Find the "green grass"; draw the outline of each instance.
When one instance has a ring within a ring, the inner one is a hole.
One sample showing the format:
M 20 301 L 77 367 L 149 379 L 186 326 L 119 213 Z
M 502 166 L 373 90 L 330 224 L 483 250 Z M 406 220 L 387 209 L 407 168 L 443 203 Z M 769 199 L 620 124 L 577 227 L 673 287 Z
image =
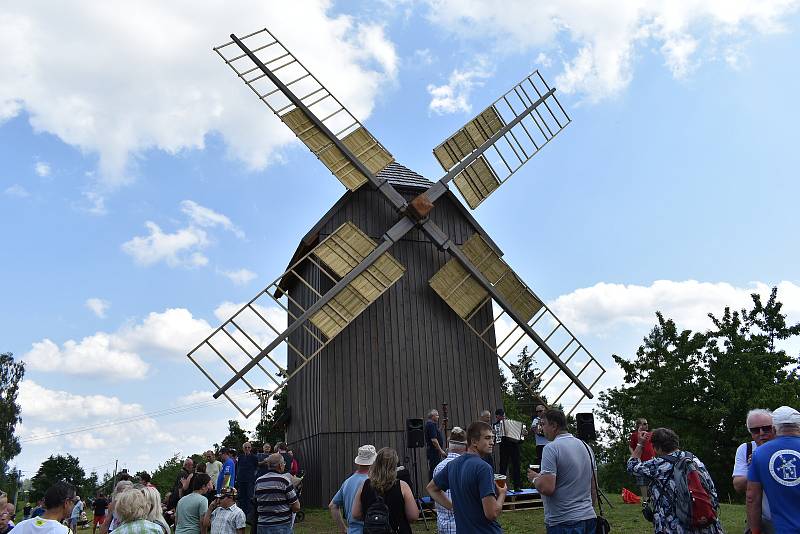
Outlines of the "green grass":
M 653 531 L 652 525 L 642 517 L 640 505 L 631 505 L 623 504 L 619 495 L 612 495 L 608 497 L 613 505 L 613 510 L 604 505 L 604 512 L 612 526 L 612 533 L 617 534 L 641 534 Z M 505 533 L 514 534 L 545 534 L 542 509 L 524 511 L 504 512 L 499 519 Z M 295 534 L 338 534 L 327 509 L 317 508 L 304 508 L 306 516 L 305 522 L 296 524 L 294 530 Z M 737 532 L 744 530 L 745 509 L 743 505 L 722 504 L 720 515 L 725 532 Z M 419 521 L 413 527 L 414 532 L 426 532 L 423 522 Z M 436 530 L 435 522 L 429 522 L 429 533 L 434 534 Z

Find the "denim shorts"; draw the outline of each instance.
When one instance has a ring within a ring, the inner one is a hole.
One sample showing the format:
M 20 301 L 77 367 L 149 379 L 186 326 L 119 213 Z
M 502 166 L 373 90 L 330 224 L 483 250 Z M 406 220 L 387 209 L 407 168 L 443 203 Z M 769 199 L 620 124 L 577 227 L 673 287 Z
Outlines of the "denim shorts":
M 257 534 L 292 534 L 292 526 L 290 522 L 285 524 L 277 525 L 257 525 Z
M 592 518 L 592 519 L 583 520 L 572 522 L 559 523 L 555 525 L 550 525 L 546 526 L 546 534 L 595 534 L 596 526 L 596 519 Z

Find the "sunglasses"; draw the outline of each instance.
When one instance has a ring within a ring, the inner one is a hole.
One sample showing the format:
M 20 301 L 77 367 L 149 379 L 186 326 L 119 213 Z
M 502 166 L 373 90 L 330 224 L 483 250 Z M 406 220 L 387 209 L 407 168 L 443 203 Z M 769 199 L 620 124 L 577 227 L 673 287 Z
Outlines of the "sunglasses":
M 765 433 L 769 433 L 772 431 L 773 427 L 772 425 L 765 425 L 767 426 L 753 427 L 749 427 L 749 430 L 751 434 Z

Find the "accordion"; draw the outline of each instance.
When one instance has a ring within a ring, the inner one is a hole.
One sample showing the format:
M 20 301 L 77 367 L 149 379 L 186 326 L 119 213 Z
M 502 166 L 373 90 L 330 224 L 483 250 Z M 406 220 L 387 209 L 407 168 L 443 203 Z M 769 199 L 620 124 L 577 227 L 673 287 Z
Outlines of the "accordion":
M 499 436 L 514 442 L 519 442 L 523 441 L 526 433 L 526 428 L 523 423 L 515 420 L 505 418 L 499 426 L 500 431 Z

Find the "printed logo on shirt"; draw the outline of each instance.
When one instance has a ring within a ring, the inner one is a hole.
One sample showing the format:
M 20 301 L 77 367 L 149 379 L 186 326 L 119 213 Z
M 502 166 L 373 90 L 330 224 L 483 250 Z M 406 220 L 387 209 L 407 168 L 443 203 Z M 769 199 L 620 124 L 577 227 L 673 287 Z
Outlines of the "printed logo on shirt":
M 773 479 L 780 484 L 786 486 L 795 486 L 800 484 L 800 476 L 797 475 L 800 473 L 800 453 L 794 450 L 788 449 L 775 451 L 771 457 L 769 463 L 769 470 Z

